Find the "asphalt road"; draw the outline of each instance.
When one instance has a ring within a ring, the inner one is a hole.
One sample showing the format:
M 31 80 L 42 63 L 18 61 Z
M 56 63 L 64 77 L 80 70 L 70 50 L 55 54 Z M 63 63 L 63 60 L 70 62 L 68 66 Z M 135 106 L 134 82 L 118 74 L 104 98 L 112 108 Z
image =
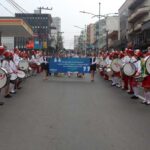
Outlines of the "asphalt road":
M 146 150 L 150 149 L 150 107 L 141 104 L 137 101 L 131 100 L 127 94 L 120 89 L 112 88 L 109 83 L 104 81 L 98 77 L 94 83 L 89 82 L 89 77 L 83 79 L 54 77 L 49 79 L 49 81 L 43 81 L 41 76 L 33 77 L 29 79 L 24 83 L 24 87 L 11 99 L 4 100 L 0 95 L 1 99 L 5 101 L 5 105 L 0 107 L 0 150 Z

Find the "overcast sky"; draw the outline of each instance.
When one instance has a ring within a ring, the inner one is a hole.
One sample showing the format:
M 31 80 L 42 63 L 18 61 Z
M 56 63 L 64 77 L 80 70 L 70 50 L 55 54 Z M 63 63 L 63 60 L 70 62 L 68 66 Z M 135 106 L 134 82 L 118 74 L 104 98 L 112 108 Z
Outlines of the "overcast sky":
M 81 30 L 77 28 L 74 27 L 74 25 L 77 26 L 84 28 L 85 26 L 86 25 L 97 21 L 97 18 L 93 19 L 92 19 L 90 15 L 80 13 L 78 12 L 84 10 L 95 14 L 98 15 L 99 11 L 99 2 L 101 2 L 101 14 L 113 13 L 118 12 L 119 7 L 126 1 L 124 0 L 114 0 L 116 1 L 110 0 L 13 0 L 16 2 L 26 10 L 31 13 L 38 7 L 40 6 L 49 7 L 53 7 L 53 11 L 43 11 L 43 13 L 51 13 L 52 17 L 60 17 L 62 22 L 62 32 L 64 32 L 63 36 L 64 38 L 64 44 L 66 48 L 72 48 L 73 46 L 73 39 L 74 35 L 79 35 Z M 0 4 L 2 4 L 7 8 L 13 13 L 17 12 L 13 8 L 7 1 L 8 0 L 0 0 Z M 0 5 L 0 14 L 3 16 L 13 15 L 11 13 L 7 11 Z

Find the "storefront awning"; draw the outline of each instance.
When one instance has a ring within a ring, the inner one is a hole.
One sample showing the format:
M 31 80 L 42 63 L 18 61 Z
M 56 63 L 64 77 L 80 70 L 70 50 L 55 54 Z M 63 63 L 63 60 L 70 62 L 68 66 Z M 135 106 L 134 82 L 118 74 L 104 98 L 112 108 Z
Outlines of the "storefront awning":
M 8 18 L 0 18 L 0 30 L 1 36 L 8 37 L 29 37 L 33 36 L 33 32 L 29 25 L 22 19 L 10 18 L 12 19 Z

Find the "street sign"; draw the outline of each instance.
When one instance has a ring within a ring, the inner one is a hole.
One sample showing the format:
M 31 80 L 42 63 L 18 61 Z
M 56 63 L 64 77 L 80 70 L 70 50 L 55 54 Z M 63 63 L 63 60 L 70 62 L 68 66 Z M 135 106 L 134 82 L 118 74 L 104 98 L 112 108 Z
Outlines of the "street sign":
M 54 72 L 54 73 L 58 72 L 61 73 L 74 72 L 85 73 L 89 73 L 90 71 L 90 58 L 50 58 L 49 61 L 49 72 Z

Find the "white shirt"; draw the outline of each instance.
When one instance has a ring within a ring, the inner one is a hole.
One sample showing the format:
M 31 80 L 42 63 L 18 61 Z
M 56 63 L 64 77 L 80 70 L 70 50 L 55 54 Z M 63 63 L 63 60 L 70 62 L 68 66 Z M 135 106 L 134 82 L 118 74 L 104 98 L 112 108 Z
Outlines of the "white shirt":
M 9 63 L 11 69 L 15 74 L 18 70 L 15 64 L 11 59 Z
M 123 63 L 125 64 L 130 62 L 130 57 L 129 56 L 125 56 L 123 59 Z
M 18 65 L 20 60 L 21 60 L 19 56 L 16 54 L 14 54 L 13 59 L 14 62 L 17 67 Z

